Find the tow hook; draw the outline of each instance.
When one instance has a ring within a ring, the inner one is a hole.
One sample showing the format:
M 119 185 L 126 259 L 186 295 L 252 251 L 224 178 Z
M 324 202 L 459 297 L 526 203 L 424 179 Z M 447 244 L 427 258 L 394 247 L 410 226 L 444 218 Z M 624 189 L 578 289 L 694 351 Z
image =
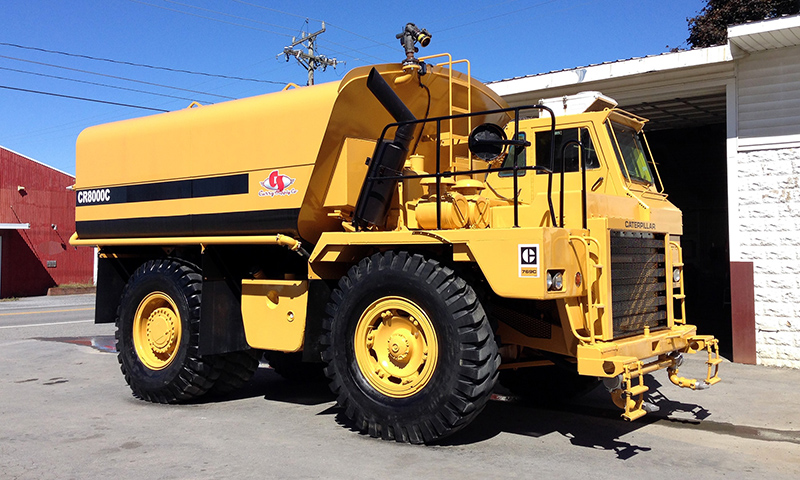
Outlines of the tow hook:
M 679 368 L 684 362 L 684 355 L 679 352 L 674 352 L 669 355 L 669 358 L 673 360 L 673 364 L 667 368 L 668 375 L 671 382 L 676 385 L 683 388 L 690 388 L 693 390 L 703 390 L 707 389 L 713 384 L 709 382 L 709 379 L 703 380 L 692 379 L 684 377 L 678 375 Z

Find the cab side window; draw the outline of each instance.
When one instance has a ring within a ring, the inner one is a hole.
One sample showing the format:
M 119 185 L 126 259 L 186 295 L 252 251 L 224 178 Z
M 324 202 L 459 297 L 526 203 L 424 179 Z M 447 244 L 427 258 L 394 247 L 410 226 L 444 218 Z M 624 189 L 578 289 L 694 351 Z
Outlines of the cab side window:
M 563 159 L 565 172 L 578 172 L 580 165 L 580 147 L 574 144 L 568 145 L 564 150 L 564 145 L 571 141 L 579 141 L 583 146 L 583 151 L 586 156 L 585 162 L 587 170 L 601 167 L 587 127 L 564 129 L 555 131 L 555 150 L 554 165 L 550 166 L 551 138 L 550 131 L 535 132 L 536 165 L 551 169 L 555 173 L 560 173 Z

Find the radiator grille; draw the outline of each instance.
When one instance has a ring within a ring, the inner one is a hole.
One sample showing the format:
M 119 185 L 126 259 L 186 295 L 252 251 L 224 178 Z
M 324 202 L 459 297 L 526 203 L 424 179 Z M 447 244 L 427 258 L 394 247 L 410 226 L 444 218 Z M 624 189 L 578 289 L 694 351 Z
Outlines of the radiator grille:
M 614 338 L 623 337 L 642 333 L 645 326 L 655 329 L 667 327 L 665 244 L 664 234 L 626 231 L 610 231 L 613 329 Z

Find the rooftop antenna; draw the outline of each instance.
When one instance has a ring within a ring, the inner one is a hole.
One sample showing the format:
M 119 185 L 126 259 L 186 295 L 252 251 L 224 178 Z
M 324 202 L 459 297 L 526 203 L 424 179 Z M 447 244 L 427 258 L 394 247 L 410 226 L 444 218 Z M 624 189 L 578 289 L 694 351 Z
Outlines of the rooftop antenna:
M 315 52 L 316 48 L 316 37 L 326 31 L 325 22 L 322 22 L 322 29 L 312 34 L 303 33 L 302 37 L 298 39 L 293 36 L 292 43 L 288 46 L 284 47 L 283 52 L 277 55 L 276 59 L 285 54 L 286 61 L 288 62 L 290 57 L 295 57 L 299 64 L 308 70 L 308 78 L 307 85 L 310 86 L 314 84 L 314 72 L 319 68 L 325 69 L 329 66 L 336 67 L 339 63 L 344 64 L 344 61 L 339 61 L 335 58 L 329 58 L 323 55 L 317 55 Z M 305 47 L 306 51 L 293 48 L 299 45 Z

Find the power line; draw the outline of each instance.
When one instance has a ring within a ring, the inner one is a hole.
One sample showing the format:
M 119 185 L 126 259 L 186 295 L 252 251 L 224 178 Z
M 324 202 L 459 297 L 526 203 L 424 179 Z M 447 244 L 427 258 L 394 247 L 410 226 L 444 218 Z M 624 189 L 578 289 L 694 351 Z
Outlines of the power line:
M 322 20 L 316 19 L 279 10 L 253 3 L 241 0 L 231 0 L 231 1 L 242 4 L 281 14 L 288 15 L 293 17 L 302 18 L 306 20 L 311 20 L 317 22 L 322 22 Z M 336 28 L 344 32 L 355 36 L 359 38 L 364 39 L 373 43 L 377 46 L 384 46 L 389 48 L 393 48 L 391 44 L 387 42 L 380 42 L 373 39 L 328 22 L 325 22 L 328 26 Z M 350 50 L 385 62 L 386 60 L 355 49 L 350 49 Z M 347 48 L 351 48 L 343 45 L 328 41 L 329 43 Z
M 88 81 L 59 76 L 40 73 L 3 67 L 0 67 L 1 70 L 3 70 L 32 75 L 80 83 L 104 87 L 111 88 L 145 94 L 158 96 L 190 101 L 194 101 L 194 99 L 190 98 L 176 96 L 123 87 Z
M 290 31 L 295 31 L 293 29 L 279 25 L 269 23 L 260 21 L 245 17 L 238 16 L 222 12 L 188 4 L 183 3 L 172 0 L 162 0 L 165 2 L 199 10 L 217 14 L 229 17 L 252 22 L 279 28 Z M 288 35 L 284 34 L 273 32 L 280 35 Z
M 492 11 L 496 11 L 500 9 L 500 7 L 521 1 L 519 0 L 509 0 L 498 3 L 485 4 L 481 7 L 470 10 L 461 11 L 453 15 L 443 18 L 439 18 L 437 24 L 442 22 L 446 23 L 454 19 L 474 14 L 477 12 L 489 9 L 492 9 Z
M 42 91 L 26 89 L 2 85 L 0 85 L 0 88 L 11 90 L 38 94 L 58 97 L 105 104 L 141 109 L 160 112 L 170 112 L 166 110 L 149 107 L 101 100 L 74 96 Z
M 174 12 L 206 19 L 218 22 L 241 27 L 273 34 L 290 37 L 291 35 L 264 29 L 241 24 L 193 13 L 182 10 L 175 9 L 138 0 L 129 0 L 129 1 Z
M 139 67 L 168 71 L 172 72 L 206 76 L 211 77 L 236 80 L 283 85 L 283 83 L 274 81 L 249 78 L 244 77 L 232 76 L 193 71 L 153 65 L 130 62 L 91 56 L 41 48 L 21 45 L 12 43 L 0 42 L 0 45 L 55 54 L 92 60 Z
M 316 37 L 325 32 L 325 22 L 322 22 L 322 29 L 312 34 L 305 34 L 299 39 L 294 38 L 291 44 L 284 48 L 283 52 L 277 56 L 285 55 L 288 62 L 290 56 L 294 56 L 300 65 L 307 69 L 308 73 L 308 80 L 307 85 L 314 85 L 314 73 L 316 69 L 321 68 L 324 70 L 329 66 L 336 67 L 338 63 L 343 63 L 334 58 L 332 59 L 322 55 L 316 54 L 315 50 L 316 42 Z M 295 49 L 299 44 L 307 48 L 307 52 Z
M 230 0 L 238 3 L 250 6 L 286 15 L 304 19 L 305 20 L 311 20 L 317 22 L 322 22 L 322 20 L 311 18 L 307 16 L 300 15 L 271 8 L 249 2 L 244 1 L 240 0 Z
M 553 3 L 557 2 L 562 0 L 548 0 L 539 3 L 515 10 L 508 12 L 502 13 L 492 16 L 488 17 L 484 17 L 479 20 L 474 21 L 451 27 L 442 29 L 437 29 L 439 33 L 463 27 L 471 25 L 478 23 L 482 23 L 491 20 L 510 15 L 534 8 Z
M 236 98 L 211 93 L 187 89 L 150 82 L 123 77 L 106 74 L 68 67 L 36 61 L 1 55 L 0 58 L 4 58 L 29 63 L 63 69 L 83 73 L 132 82 L 158 87 L 171 89 L 204 95 L 232 100 Z
M 279 10 L 253 3 L 241 0 L 231 0 L 231 1 L 242 4 L 282 14 L 317 22 L 322 22 L 322 20 L 316 19 Z M 351 31 L 337 25 L 326 22 L 328 26 L 336 28 L 344 32 L 366 40 L 374 43 L 380 46 L 386 46 L 391 48 L 391 44 L 384 42 L 380 42 L 373 39 Z M 164 0 L 168 2 L 172 0 Z
M 355 52 L 367 57 L 370 57 L 379 61 L 389 63 L 386 59 L 372 55 L 367 53 L 335 42 L 326 39 L 326 43 L 349 49 L 344 52 L 333 52 L 338 53 L 342 55 L 346 55 L 352 57 L 356 60 L 363 60 L 363 59 L 350 55 L 345 52 L 350 51 Z

